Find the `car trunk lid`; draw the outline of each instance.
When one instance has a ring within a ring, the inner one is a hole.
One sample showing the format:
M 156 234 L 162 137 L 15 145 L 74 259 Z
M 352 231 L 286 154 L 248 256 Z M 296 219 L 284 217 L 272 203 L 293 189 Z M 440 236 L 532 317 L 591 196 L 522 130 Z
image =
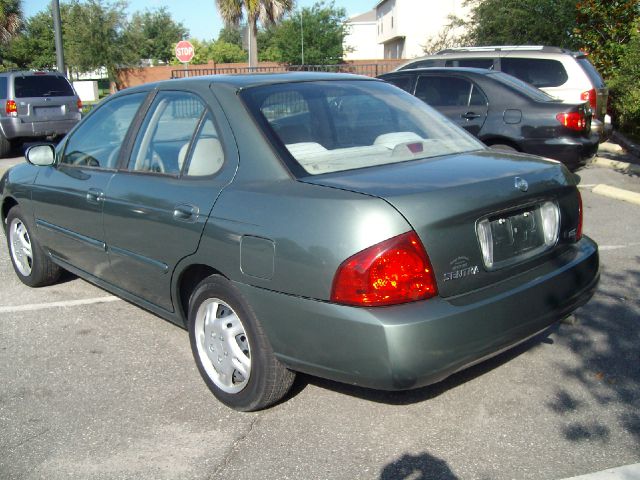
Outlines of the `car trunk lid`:
M 488 151 L 479 151 L 472 153 L 448 156 L 321 175 L 302 178 L 304 182 L 362 193 L 384 199 L 403 215 L 422 240 L 433 266 L 440 295 L 446 297 L 463 293 L 501 281 L 524 269 L 532 268 L 553 253 L 554 248 L 520 262 L 498 268 L 487 268 L 484 263 L 482 250 L 477 233 L 477 224 L 481 219 L 516 216 L 531 211 L 546 201 L 555 201 L 559 205 L 561 218 L 566 220 L 566 230 L 578 221 L 575 188 L 572 181 L 565 173 L 560 164 L 521 154 L 505 154 Z M 567 236 L 561 224 L 560 237 Z

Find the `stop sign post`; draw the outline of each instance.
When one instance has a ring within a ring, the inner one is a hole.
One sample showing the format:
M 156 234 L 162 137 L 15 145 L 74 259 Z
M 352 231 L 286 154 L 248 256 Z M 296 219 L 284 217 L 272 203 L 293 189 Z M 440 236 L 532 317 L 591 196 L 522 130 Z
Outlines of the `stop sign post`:
M 175 53 L 178 60 L 184 64 L 184 68 L 187 69 L 187 64 L 193 59 L 194 53 L 194 47 L 190 42 L 186 40 L 181 40 L 183 41 L 178 42 L 175 48 Z

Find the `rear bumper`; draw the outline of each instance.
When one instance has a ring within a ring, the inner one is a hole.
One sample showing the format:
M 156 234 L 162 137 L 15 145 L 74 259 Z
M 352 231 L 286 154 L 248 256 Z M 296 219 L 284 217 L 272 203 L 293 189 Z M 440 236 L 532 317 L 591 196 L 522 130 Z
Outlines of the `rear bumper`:
M 256 312 L 279 359 L 291 369 L 347 383 L 385 390 L 399 390 L 415 388 L 437 382 L 458 371 L 519 343 L 566 316 L 589 300 L 595 291 L 599 278 L 599 260 L 596 243 L 585 237 L 557 258 L 498 284 L 460 296 L 434 299 L 398 306 L 378 308 L 354 308 L 281 294 L 241 284 L 237 284 Z
M 7 139 L 24 138 L 31 138 L 63 135 L 67 133 L 80 121 L 81 115 L 79 113 L 72 118 L 67 119 L 33 122 L 25 121 L 18 117 L 13 119 L 13 117 L 0 119 L 0 129 L 2 133 Z
M 588 160 L 597 154 L 600 138 L 598 134 L 592 132 L 589 138 L 579 137 L 561 137 L 546 139 L 527 139 L 522 142 L 522 147 L 524 152 L 558 160 L 569 166 L 577 166 L 585 164 Z
M 610 115 L 606 114 L 604 117 L 603 121 L 597 120 L 592 120 L 591 127 L 591 133 L 599 136 L 599 142 L 602 143 L 609 139 L 613 131 L 613 127 Z

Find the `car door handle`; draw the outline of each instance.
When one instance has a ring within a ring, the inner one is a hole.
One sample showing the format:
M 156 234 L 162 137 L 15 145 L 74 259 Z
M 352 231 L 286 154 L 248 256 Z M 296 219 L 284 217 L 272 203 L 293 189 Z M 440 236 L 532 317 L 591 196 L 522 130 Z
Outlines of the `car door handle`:
M 95 204 L 99 204 L 104 201 L 105 196 L 103 191 L 99 189 L 94 188 L 90 188 L 87 193 L 86 195 L 86 199 L 88 203 Z
M 173 217 L 177 220 L 192 223 L 196 221 L 198 217 L 199 211 L 198 207 L 193 205 L 185 204 L 181 204 L 174 207 Z
M 474 119 L 479 118 L 483 115 L 477 114 L 474 112 L 468 112 L 466 113 L 461 115 L 461 117 L 467 120 L 471 120 Z

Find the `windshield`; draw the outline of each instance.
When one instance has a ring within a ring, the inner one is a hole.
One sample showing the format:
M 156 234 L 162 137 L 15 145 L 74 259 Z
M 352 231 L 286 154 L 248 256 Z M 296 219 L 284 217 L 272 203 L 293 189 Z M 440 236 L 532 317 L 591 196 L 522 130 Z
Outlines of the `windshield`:
M 354 80 L 289 83 L 250 88 L 242 92 L 242 97 L 260 124 L 275 135 L 279 141 L 307 174 L 314 175 L 472 151 L 485 148 L 483 144 L 416 98 L 384 82 Z
M 530 84 L 523 81 L 511 75 L 500 72 L 491 73 L 492 77 L 501 83 L 510 87 L 520 93 L 525 95 L 534 100 L 538 101 L 547 102 L 556 100 L 555 98 Z

